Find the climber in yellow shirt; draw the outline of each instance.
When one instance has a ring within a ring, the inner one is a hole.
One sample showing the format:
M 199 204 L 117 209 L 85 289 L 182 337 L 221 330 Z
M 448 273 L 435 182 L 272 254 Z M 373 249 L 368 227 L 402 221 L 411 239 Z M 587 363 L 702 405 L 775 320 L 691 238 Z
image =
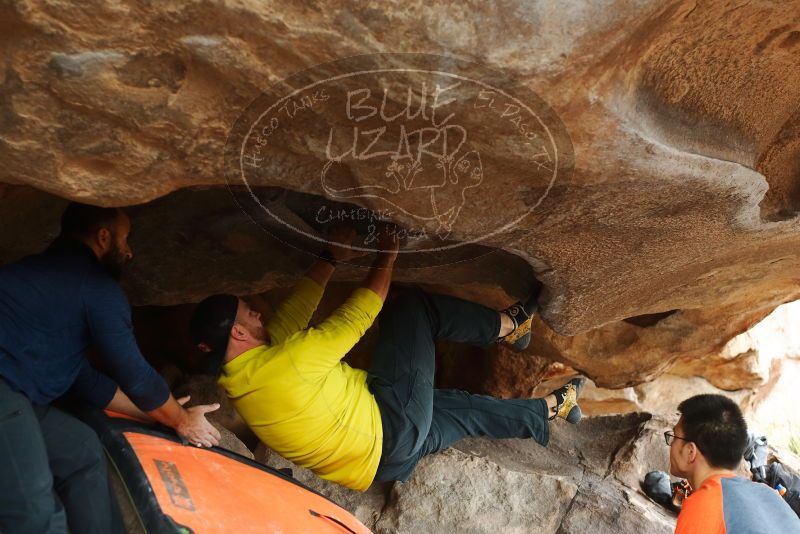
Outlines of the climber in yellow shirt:
M 208 353 L 209 371 L 215 373 L 237 411 L 263 443 L 290 461 L 314 471 L 318 476 L 357 490 L 366 490 L 373 481 L 407 480 L 419 459 L 466 436 L 531 437 L 544 446 L 549 441 L 549 420 L 559 416 L 574 424 L 581 418 L 577 397 L 584 379 L 573 380 L 546 398 L 501 400 L 454 390 L 435 390 L 432 385 L 435 362 L 434 342 L 438 337 L 485 346 L 501 340 L 519 351 L 528 345 L 531 317 L 536 306 L 536 296 L 499 311 L 451 296 L 431 294 L 413 287 L 392 298 L 384 309 L 399 243 L 387 229 L 380 234 L 379 251 L 365 280 L 340 307 L 314 327 L 308 324 L 338 261 L 350 260 L 357 255 L 350 247 L 356 231 L 338 227 L 328 237 L 333 244 L 310 269 L 263 327 L 260 315 L 234 295 L 214 295 L 204 300 L 195 310 L 191 324 L 192 335 L 201 350 Z M 341 361 L 380 314 L 378 337 L 369 371 L 352 368 Z

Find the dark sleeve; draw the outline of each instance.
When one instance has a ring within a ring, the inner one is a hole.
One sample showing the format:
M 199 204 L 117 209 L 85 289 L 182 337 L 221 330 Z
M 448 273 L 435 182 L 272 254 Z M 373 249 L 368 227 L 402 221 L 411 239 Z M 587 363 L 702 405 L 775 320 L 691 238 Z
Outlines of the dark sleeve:
M 118 387 L 116 383 L 107 376 L 93 368 L 86 358 L 82 358 L 81 368 L 75 381 L 70 389 L 70 393 L 74 394 L 95 406 L 102 408 L 106 408 L 112 399 Z
M 84 308 L 93 346 L 97 349 L 104 368 L 110 376 L 137 407 L 144 411 L 150 411 L 165 403 L 169 395 L 169 390 L 164 380 L 146 360 L 140 352 L 133 333 L 130 306 L 126 297 L 120 286 L 110 276 L 86 279 L 83 289 Z

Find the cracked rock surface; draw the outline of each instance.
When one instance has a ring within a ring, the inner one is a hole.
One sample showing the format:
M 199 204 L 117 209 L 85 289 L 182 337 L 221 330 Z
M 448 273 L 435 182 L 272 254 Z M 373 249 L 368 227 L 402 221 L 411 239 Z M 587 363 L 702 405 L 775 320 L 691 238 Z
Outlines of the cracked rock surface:
M 649 414 L 638 413 L 625 416 L 592 418 L 575 427 L 557 423 L 551 425 L 551 442 L 545 449 L 531 440 L 511 440 L 465 439 L 450 448 L 424 458 L 408 481 L 375 485 L 363 494 L 321 480 L 310 472 L 295 466 L 262 446 L 256 451 L 256 460 L 278 468 L 291 468 L 296 478 L 339 503 L 377 533 L 449 532 L 582 533 L 591 525 L 591 531 L 603 534 L 645 532 L 670 534 L 674 530 L 675 516 L 648 499 L 637 485 L 647 471 L 668 468 L 668 454 L 660 433 L 667 425 L 667 421 L 651 418 Z

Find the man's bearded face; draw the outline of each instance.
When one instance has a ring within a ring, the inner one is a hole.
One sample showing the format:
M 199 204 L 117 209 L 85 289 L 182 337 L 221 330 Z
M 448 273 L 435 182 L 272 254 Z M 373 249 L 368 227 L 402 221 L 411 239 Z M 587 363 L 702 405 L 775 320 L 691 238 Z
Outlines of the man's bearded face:
M 130 257 L 122 252 L 118 242 L 116 232 L 112 232 L 112 237 L 111 248 L 101 257 L 101 263 L 103 266 L 115 280 L 120 280 L 122 276 L 124 266 L 129 262 Z

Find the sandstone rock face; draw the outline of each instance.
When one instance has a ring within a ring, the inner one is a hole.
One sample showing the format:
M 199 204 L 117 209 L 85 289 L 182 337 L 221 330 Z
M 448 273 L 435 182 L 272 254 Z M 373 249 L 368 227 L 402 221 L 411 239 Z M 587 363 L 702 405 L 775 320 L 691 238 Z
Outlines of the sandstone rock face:
M 763 320 L 752 328 L 729 341 L 718 355 L 703 358 L 701 366 L 700 361 L 682 357 L 671 367 L 670 372 L 682 376 L 703 376 L 716 386 L 726 390 L 755 389 L 768 383 L 772 374 L 777 374 L 786 359 L 796 359 L 800 357 L 800 331 L 797 327 L 800 316 L 800 302 L 793 302 L 779 307 Z
M 612 390 L 597 387 L 590 383 L 585 390 L 585 399 L 581 406 L 586 405 L 586 412 L 590 415 L 594 415 L 635 412 L 641 410 L 648 410 L 653 413 L 665 415 L 677 414 L 677 406 L 680 401 L 693 395 L 709 393 L 716 394 L 723 394 L 733 399 L 742 407 L 747 406 L 752 394 L 751 390 L 724 391 L 718 388 L 704 378 L 698 377 L 681 377 L 667 373 L 650 382 L 627 388 Z
M 373 485 L 367 492 L 359 493 L 322 480 L 309 471 L 297 467 L 260 445 L 256 453 L 256 460 L 280 469 L 290 468 L 297 479 L 339 503 L 377 533 L 450 532 L 525 532 L 575 534 L 591 531 L 606 534 L 649 532 L 669 534 L 674 530 L 675 517 L 645 497 L 639 488 L 639 482 L 647 471 L 668 468 L 667 450 L 661 434 L 669 423 L 645 414 L 594 418 L 575 427 L 558 423 L 551 425 L 551 442 L 546 449 L 529 440 L 509 440 L 465 439 L 448 449 L 424 458 L 408 481 Z
M 694 358 L 716 352 L 779 304 L 800 297 L 796 279 L 800 250 L 798 142 L 798 1 L 746 3 L 638 0 L 602 4 L 522 3 L 482 6 L 383 3 L 379 8 L 323 4 L 242 2 L 234 4 L 49 3 L 21 0 L 2 6 L 4 67 L 0 79 L 0 183 L 0 207 L 4 220 L 0 241 L 0 262 L 40 249 L 54 233 L 64 197 L 107 205 L 134 205 L 136 264 L 127 286 L 137 304 L 189 302 L 224 289 L 247 295 L 291 284 L 310 261 L 289 239 L 277 240 L 252 223 L 224 188 L 223 148 L 236 120 L 252 100 L 276 82 L 309 67 L 346 56 L 388 51 L 436 54 L 468 60 L 501 73 L 503 79 L 536 94 L 560 122 L 570 141 L 570 172 L 561 173 L 543 197 L 540 185 L 523 180 L 533 163 L 521 160 L 498 120 L 481 120 L 478 129 L 484 162 L 504 171 L 481 183 L 481 199 L 496 199 L 495 209 L 467 209 L 452 228 L 452 240 L 466 243 L 507 213 L 541 198 L 534 211 L 503 237 L 481 243 L 490 253 L 468 261 L 421 268 L 398 269 L 397 280 L 448 286 L 453 292 L 468 291 L 483 301 L 507 304 L 526 293 L 533 273 L 546 285 L 536 333 L 546 341 L 531 353 L 584 371 L 605 387 L 631 386 L 662 374 L 677 357 Z M 260 184 L 290 193 L 274 196 L 274 205 L 298 219 L 325 199 L 303 195 L 320 161 L 313 145 L 292 140 L 263 167 Z M 341 270 L 339 280 L 356 281 L 364 270 L 355 265 Z M 355 198 L 353 204 L 376 208 L 371 199 Z M 351 185 L 364 185 L 363 176 L 354 171 Z
M 544 532 L 555 532 L 577 493 L 577 486 L 567 478 L 505 470 L 486 458 L 471 457 L 453 449 L 443 452 L 419 466 L 413 482 L 397 485 L 393 495 L 395 505 L 384 513 L 376 526 L 378 530 L 388 532 L 432 532 L 446 525 L 448 530 L 456 532 L 508 532 L 523 533 L 534 529 Z
M 779 307 L 754 327 L 734 338 L 724 346 L 720 352 L 696 359 L 682 357 L 664 374 L 649 382 L 621 389 L 601 388 L 590 382 L 584 390 L 582 406 L 587 415 L 613 414 L 644 411 L 675 419 L 678 402 L 695 394 L 710 393 L 726 395 L 738 403 L 753 429 L 769 437 L 770 444 L 788 448 L 800 429 L 800 417 L 792 407 L 796 404 L 797 384 L 800 379 L 800 331 L 796 328 L 800 319 L 800 302 L 794 302 Z M 533 389 L 535 395 L 543 395 L 553 383 L 543 382 Z M 571 368 L 562 370 L 570 376 Z M 555 380 L 565 380 L 560 374 Z
M 474 181 L 444 195 L 447 202 L 464 195 L 447 220 L 448 242 L 464 245 L 418 263 L 413 255 L 402 256 L 394 279 L 503 308 L 529 293 L 537 277 L 544 285 L 530 349 L 519 355 L 497 346 L 485 352 L 441 343 L 437 384 L 507 397 L 542 395 L 579 372 L 594 379 L 586 409 L 598 413 L 650 410 L 669 414 L 686 391 L 727 390 L 753 413 L 781 414 L 775 391 L 794 391 L 798 360 L 767 358 L 765 347 L 737 338 L 781 304 L 799 299 L 800 232 L 800 0 L 770 1 L 617 0 L 610 2 L 413 3 L 389 1 L 376 6 L 322 2 L 147 3 L 17 0 L 0 5 L 0 215 L 0 265 L 41 249 L 58 233 L 58 216 L 68 200 L 128 207 L 135 225 L 131 240 L 136 256 L 125 281 L 151 361 L 180 367 L 170 384 L 205 403 L 220 397 L 214 385 L 195 378 L 181 386 L 182 373 L 195 365 L 184 331 L 192 303 L 220 290 L 249 296 L 267 311 L 299 277 L 320 247 L 313 215 L 348 191 L 375 186 L 359 161 L 336 162 L 335 186 L 321 192 L 312 186 L 322 167 L 321 144 L 310 132 L 343 125 L 322 109 L 309 106 L 296 122 L 306 128 L 270 148 L 259 167 L 252 194 L 306 237 L 243 209 L 225 163 L 226 145 L 251 103 L 298 72 L 351 55 L 393 52 L 434 54 L 497 72 L 490 82 L 531 94 L 558 140 L 538 153 L 558 171 L 550 182 L 540 180 L 541 160 L 528 154 L 500 115 L 465 113 L 470 138 L 481 157 L 460 158 L 470 175 L 447 174 L 451 184 L 470 176 Z M 584 438 L 569 434 L 547 454 L 530 444 L 469 442 L 426 461 L 409 483 L 357 496 L 336 493 L 364 522 L 380 531 L 427 531 L 436 522 L 471 531 L 527 531 L 533 522 L 552 532 L 584 532 L 588 523 L 601 532 L 671 532 L 671 520 L 638 495 L 635 484 L 655 436 L 631 416 L 604 420 L 593 432 L 606 442 L 571 446 Z M 319 313 L 331 310 L 364 274 L 370 257 L 341 266 Z M 391 219 L 407 227 L 415 208 L 438 205 L 426 192 L 409 193 Z M 228 406 L 213 419 L 233 432 L 230 447 L 256 444 Z M 366 367 L 373 330 L 347 357 L 355 366 Z M 366 194 L 345 196 L 350 207 L 381 210 L 386 205 Z M 497 515 L 466 490 L 473 484 L 497 497 Z M 528 213 L 498 235 L 485 236 L 486 230 L 501 227 L 512 213 Z M 446 499 L 456 493 L 470 513 L 460 517 Z M 532 493 L 556 491 L 558 498 L 533 501 Z M 467 515 L 483 522 L 465 524 Z M 413 514 L 424 505 L 430 514 Z

